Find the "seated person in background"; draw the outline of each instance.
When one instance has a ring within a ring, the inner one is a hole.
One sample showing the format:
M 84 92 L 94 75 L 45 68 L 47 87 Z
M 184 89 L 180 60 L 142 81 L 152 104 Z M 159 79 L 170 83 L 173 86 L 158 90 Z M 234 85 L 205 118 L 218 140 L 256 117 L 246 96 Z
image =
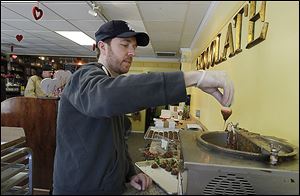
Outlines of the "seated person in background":
M 25 90 L 24 95 L 26 97 L 42 97 L 47 95 L 42 91 L 42 90 L 40 85 L 43 78 L 51 78 L 53 73 L 53 69 L 51 65 L 47 64 L 46 64 L 42 66 L 42 68 L 37 69 L 36 74 L 36 75 L 31 76 L 28 80 Z

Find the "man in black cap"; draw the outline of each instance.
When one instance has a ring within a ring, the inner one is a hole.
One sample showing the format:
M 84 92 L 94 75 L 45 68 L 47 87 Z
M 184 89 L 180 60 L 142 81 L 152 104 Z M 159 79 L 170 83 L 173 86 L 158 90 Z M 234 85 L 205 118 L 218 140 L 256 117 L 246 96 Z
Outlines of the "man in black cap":
M 225 106 L 231 106 L 234 90 L 231 82 L 223 71 L 203 71 L 156 73 L 139 74 L 124 76 L 129 71 L 137 46 L 146 46 L 149 42 L 149 37 L 146 33 L 134 31 L 126 21 L 116 20 L 103 24 L 95 34 L 97 45 L 100 51 L 100 55 L 97 63 L 90 63 L 83 66 L 73 74 L 62 92 L 58 112 L 56 137 L 57 135 L 53 180 L 53 194 L 122 194 L 126 188 L 125 183 L 129 182 L 133 187 L 139 190 L 146 190 L 151 184 L 151 179 L 146 175 L 142 173 L 137 174 L 127 150 L 124 135 L 126 131 L 124 123 L 124 114 L 136 112 L 146 108 L 181 102 L 186 100 L 186 87 L 195 86 L 215 97 L 219 103 Z M 223 94 L 219 89 L 223 89 Z
M 28 80 L 24 93 L 24 96 L 27 97 L 45 97 L 46 95 L 41 88 L 41 81 L 45 78 L 51 78 L 53 74 L 53 70 L 52 66 L 48 64 L 44 64 L 41 68 L 37 68 L 36 73 L 35 75 L 31 76 Z

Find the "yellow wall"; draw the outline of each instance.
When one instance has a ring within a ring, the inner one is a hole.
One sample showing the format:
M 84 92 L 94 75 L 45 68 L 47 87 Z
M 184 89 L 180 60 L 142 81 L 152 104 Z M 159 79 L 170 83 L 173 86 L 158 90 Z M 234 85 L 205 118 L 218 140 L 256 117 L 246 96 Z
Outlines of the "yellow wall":
M 138 112 L 140 113 L 140 119 L 135 119 L 130 116 L 132 115 L 129 115 L 129 118 L 132 124 L 132 131 L 139 132 L 144 132 L 145 126 L 145 120 L 146 114 L 146 110 L 142 110 Z
M 180 70 L 180 63 L 178 62 L 144 62 L 134 61 L 130 69 L 129 74 L 141 73 L 154 72 L 161 72 L 176 71 Z
M 269 22 L 269 26 L 266 40 L 255 46 L 246 50 L 248 23 L 248 17 L 243 18 L 242 35 L 242 52 L 208 70 L 223 70 L 227 71 L 235 86 L 235 96 L 232 108 L 233 112 L 232 116 L 227 121 L 237 123 L 238 122 L 242 128 L 265 135 L 271 135 L 286 139 L 295 145 L 299 146 L 299 56 L 299 2 L 283 2 L 267 1 L 266 12 L 266 22 Z M 222 32 L 221 41 L 221 53 L 223 50 L 224 40 L 226 35 L 228 22 L 233 22 L 233 17 L 242 6 L 249 2 L 238 2 L 230 1 L 228 2 L 217 2 L 209 13 L 209 17 L 200 36 L 200 38 L 192 49 L 192 69 L 195 69 L 195 60 L 210 43 L 214 38 L 218 32 Z M 223 120 L 220 111 L 220 106 L 215 99 L 195 88 L 191 88 L 192 97 L 191 102 L 191 113 L 194 117 L 196 109 L 200 109 L 201 115 L 200 120 L 210 131 L 223 129 Z M 256 27 L 256 33 L 255 38 L 257 38 L 261 29 L 260 21 L 258 21 Z M 257 10 L 259 10 L 261 3 L 257 1 Z

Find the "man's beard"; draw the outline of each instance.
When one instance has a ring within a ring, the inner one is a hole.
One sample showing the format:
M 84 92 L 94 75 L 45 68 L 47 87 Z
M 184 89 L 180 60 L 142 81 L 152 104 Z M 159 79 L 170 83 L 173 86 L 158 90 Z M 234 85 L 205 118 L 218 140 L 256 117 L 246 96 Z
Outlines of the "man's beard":
M 108 47 L 107 62 L 108 66 L 112 69 L 112 71 L 119 75 L 127 73 L 129 71 L 123 71 L 122 66 L 123 65 L 121 65 L 123 61 L 119 61 L 115 54 L 112 50 L 110 46 Z

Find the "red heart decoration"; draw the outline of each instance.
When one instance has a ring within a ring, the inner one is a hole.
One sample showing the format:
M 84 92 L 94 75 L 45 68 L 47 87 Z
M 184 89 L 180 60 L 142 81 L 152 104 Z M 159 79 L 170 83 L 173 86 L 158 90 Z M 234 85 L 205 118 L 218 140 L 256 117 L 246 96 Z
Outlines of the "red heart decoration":
M 32 13 L 35 19 L 35 20 L 39 20 L 43 15 L 43 11 L 37 7 L 35 5 L 32 10 Z M 36 14 L 39 13 L 39 15 Z
M 16 38 L 19 42 L 23 39 L 23 35 L 16 35 Z

